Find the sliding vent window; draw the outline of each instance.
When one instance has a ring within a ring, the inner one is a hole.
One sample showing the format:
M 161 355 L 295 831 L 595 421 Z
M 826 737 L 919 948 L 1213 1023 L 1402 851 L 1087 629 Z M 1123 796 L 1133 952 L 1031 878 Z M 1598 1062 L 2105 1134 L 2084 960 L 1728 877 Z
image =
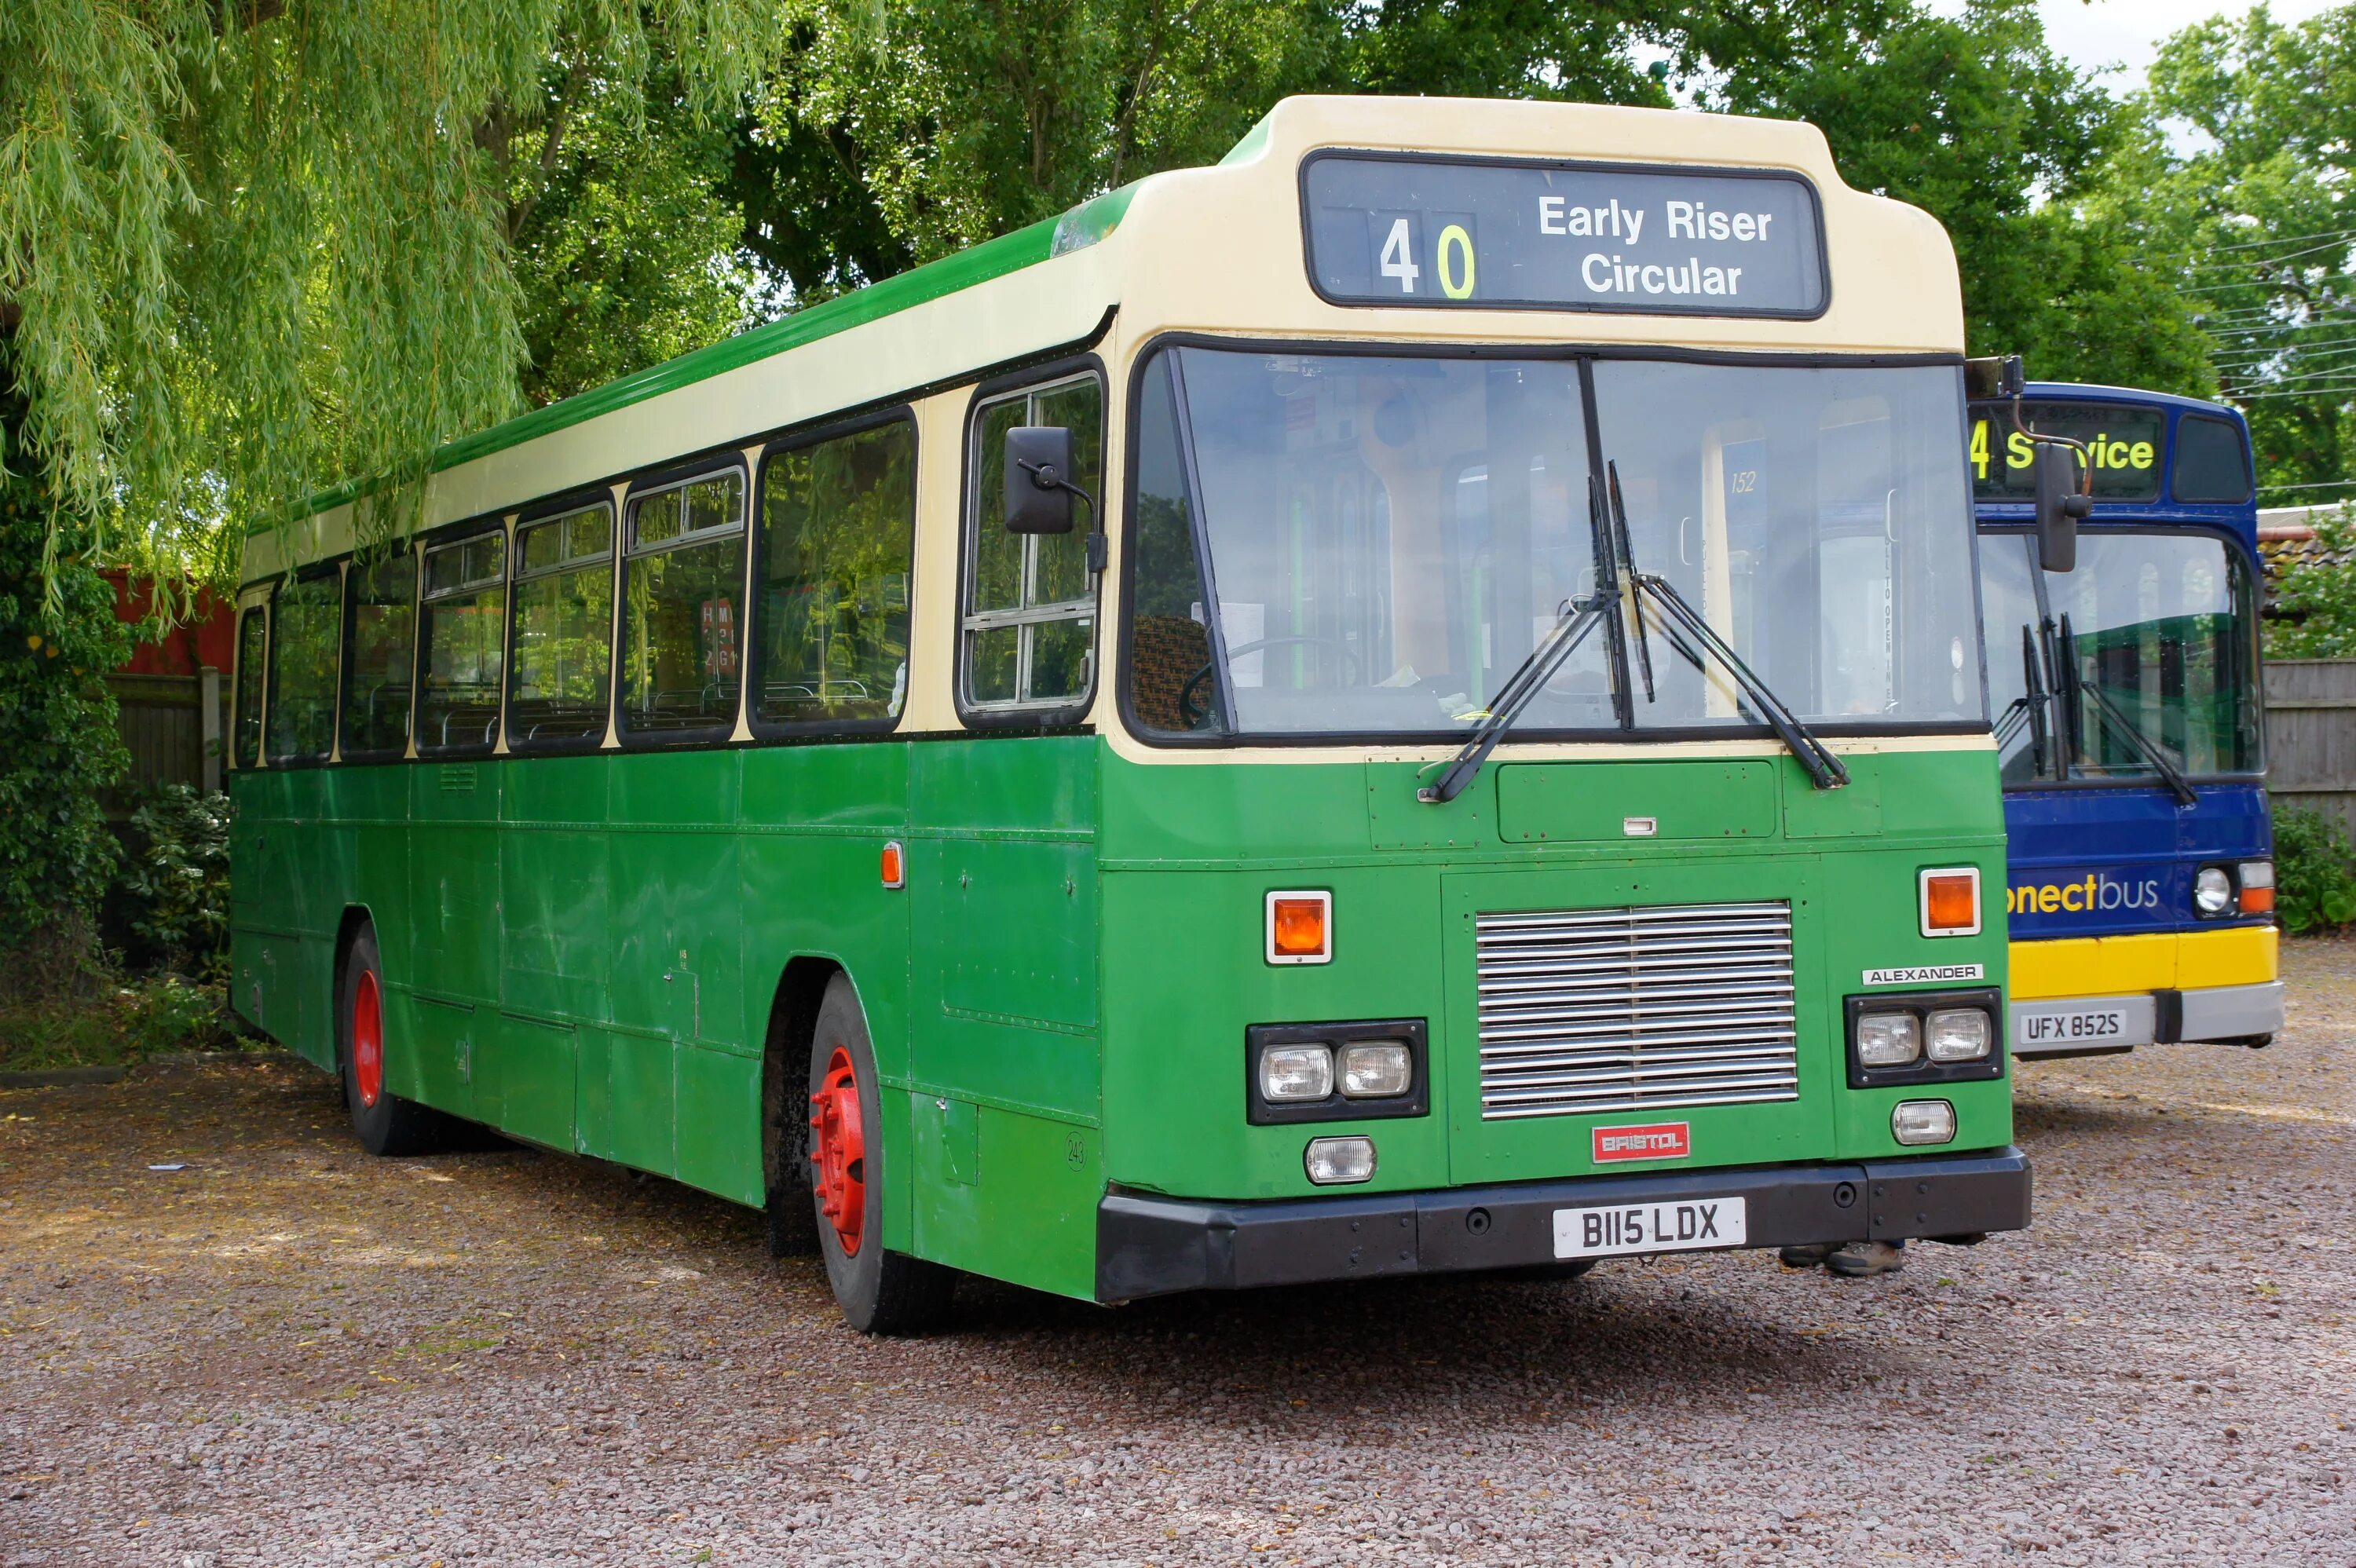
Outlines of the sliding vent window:
M 754 713 L 765 724 L 877 721 L 898 718 L 905 699 L 915 487 L 915 427 L 898 421 L 777 454 L 763 469 L 760 571 L 760 670 Z
M 612 626 L 612 511 L 603 502 L 518 527 L 516 540 L 514 669 L 508 720 L 509 742 L 513 747 L 602 741 L 605 733 Z
M 267 623 L 265 611 L 257 606 L 244 611 L 240 621 L 237 656 L 233 761 L 240 769 L 258 767 L 261 758 L 262 725 L 262 695 L 265 672 Z
M 506 537 L 501 532 L 487 532 L 426 551 L 422 613 L 424 652 L 418 704 L 418 751 L 426 755 L 491 748 L 496 742 L 503 668 Z
M 666 737 L 726 735 L 735 722 L 741 676 L 740 643 L 744 540 L 744 477 L 738 470 L 703 475 L 634 498 L 625 606 L 620 728 L 628 735 Z
M 346 760 L 380 760 L 401 756 L 407 751 L 414 656 L 416 556 L 405 544 L 396 554 L 352 567 L 346 579 L 350 600 L 340 755 Z
M 266 741 L 269 760 L 274 763 L 325 761 L 333 743 L 342 593 L 339 580 L 333 572 L 283 584 L 276 596 L 274 634 L 271 641 L 271 688 Z
M 1101 494 L 1103 396 L 1099 383 L 1090 376 L 1038 389 L 985 404 L 976 426 L 974 525 L 964 623 L 966 700 L 980 709 L 1066 706 L 1084 697 L 1090 686 L 1096 611 L 1087 565 L 1087 538 L 1099 525 L 1086 503 L 1074 499 L 1074 530 L 1063 535 L 1014 535 L 1004 530 L 1004 443 L 1007 431 L 1019 426 L 1061 425 L 1074 432 L 1074 483 L 1093 496 Z

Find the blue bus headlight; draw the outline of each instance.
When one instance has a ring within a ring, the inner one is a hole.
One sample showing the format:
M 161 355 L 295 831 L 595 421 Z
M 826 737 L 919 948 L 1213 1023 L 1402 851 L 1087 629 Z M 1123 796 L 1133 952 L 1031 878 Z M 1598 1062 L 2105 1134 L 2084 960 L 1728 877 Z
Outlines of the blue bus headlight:
M 2234 901 L 2234 890 L 2232 879 L 2222 867 L 2208 866 L 2199 870 L 2194 880 L 2192 898 L 2196 912 L 2204 916 L 2217 916 L 2228 912 Z
M 1977 1008 L 1954 1008 L 1933 1011 L 1927 1019 L 1927 1054 L 1930 1061 L 1943 1063 L 1977 1061 L 1986 1058 L 1991 1051 L 1993 1033 L 1989 1013 Z

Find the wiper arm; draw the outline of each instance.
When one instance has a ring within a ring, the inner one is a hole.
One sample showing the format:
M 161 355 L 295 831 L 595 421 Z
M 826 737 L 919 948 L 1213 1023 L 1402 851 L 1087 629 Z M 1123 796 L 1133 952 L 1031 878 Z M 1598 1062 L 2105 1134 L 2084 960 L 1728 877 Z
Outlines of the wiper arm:
M 2074 639 L 2066 613 L 2061 618 L 2059 639 L 2065 679 L 2077 695 L 2093 698 L 2097 713 L 2108 719 L 2160 775 L 2180 806 L 2196 805 L 2198 797 L 2182 769 L 2166 755 L 2113 700 L 2098 685 L 2087 683 L 2079 675 L 2074 654 Z
M 1627 564 L 1630 581 L 1636 597 L 1650 597 L 1662 612 L 1674 645 L 1677 630 L 1726 669 L 1821 790 L 1837 789 L 1851 782 L 1846 766 L 1799 719 L 1665 578 L 1640 571 L 1630 555 Z M 1607 464 L 1611 503 L 1623 551 L 1629 537 L 1615 461 Z M 1680 652 L 1698 665 L 1700 658 L 1692 646 L 1680 646 Z
M 1564 602 L 1547 635 L 1504 683 L 1484 716 L 1435 784 L 1418 789 L 1418 800 L 1427 804 L 1443 804 L 1455 798 L 1469 784 L 1515 720 L 1565 659 L 1608 614 L 1612 602 L 1600 592 L 1584 600 Z
M 2026 711 L 2031 734 L 2032 777 L 2042 776 L 2047 771 L 2051 736 L 2051 694 L 2042 680 L 2035 636 L 2031 627 L 2026 624 L 2021 626 L 2022 652 Z

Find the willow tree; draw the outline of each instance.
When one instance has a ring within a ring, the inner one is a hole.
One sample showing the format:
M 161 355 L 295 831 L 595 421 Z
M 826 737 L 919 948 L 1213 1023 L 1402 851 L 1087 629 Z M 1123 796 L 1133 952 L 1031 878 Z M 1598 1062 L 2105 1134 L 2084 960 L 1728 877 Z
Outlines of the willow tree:
M 526 350 L 513 258 L 536 170 L 555 177 L 586 111 L 611 125 L 617 99 L 665 83 L 664 114 L 730 122 L 748 85 L 772 64 L 782 34 L 776 0 L 4 0 L 0 7 L 0 965 L 34 933 L 85 931 L 105 856 L 92 794 L 118 755 L 92 739 L 113 727 L 102 687 L 109 599 L 94 564 L 146 565 L 171 585 L 219 573 L 244 530 L 327 485 L 359 477 L 401 491 L 444 439 L 516 411 Z

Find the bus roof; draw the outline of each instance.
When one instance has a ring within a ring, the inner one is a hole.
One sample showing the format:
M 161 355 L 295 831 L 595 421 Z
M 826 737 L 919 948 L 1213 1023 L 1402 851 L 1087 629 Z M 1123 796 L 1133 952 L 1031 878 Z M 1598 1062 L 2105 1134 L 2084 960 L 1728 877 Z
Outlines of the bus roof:
M 1423 98 L 1298 97 L 1282 101 L 1215 166 L 1160 173 L 1038 223 L 444 445 L 431 461 L 419 528 L 498 515 L 695 453 L 755 446 L 783 429 L 945 390 L 1043 355 L 1097 347 L 1109 363 L 1147 336 L 1168 330 L 1468 344 L 1644 344 L 1740 351 L 1961 355 L 1963 324 L 1952 248 L 1934 219 L 1906 205 L 1847 188 L 1819 131 L 1806 123 L 1609 106 Z M 1805 320 L 1694 314 L 1573 314 L 1558 309 L 1338 303 L 1316 293 L 1305 268 L 1301 170 L 1309 153 L 1326 148 L 1680 168 L 1695 173 L 1797 173 L 1818 195 L 1829 297 Z M 349 549 L 369 486 L 348 484 L 250 530 L 243 581 Z
M 2246 423 L 2240 411 L 2227 404 L 2156 390 L 2089 383 L 2029 381 L 2023 398 L 2031 400 L 2075 400 L 2094 402 L 2137 403 L 2222 417 Z

